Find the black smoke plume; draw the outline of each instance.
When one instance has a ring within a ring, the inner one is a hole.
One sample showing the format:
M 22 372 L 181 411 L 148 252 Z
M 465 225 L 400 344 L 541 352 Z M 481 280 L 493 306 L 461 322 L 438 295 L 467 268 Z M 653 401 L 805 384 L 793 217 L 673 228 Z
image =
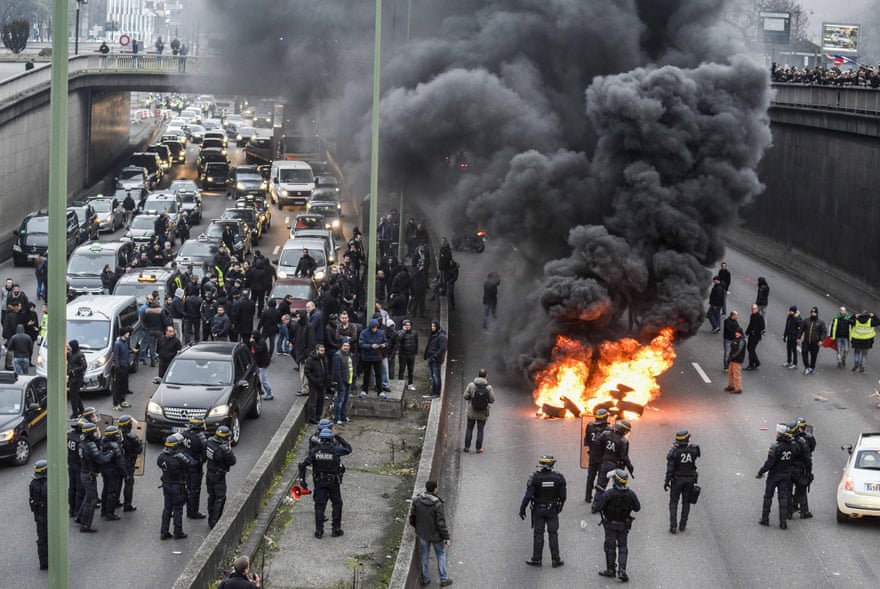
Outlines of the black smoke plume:
M 412 38 L 404 45 L 399 27 L 406 2 L 385 2 L 392 33 L 386 31 L 381 106 L 381 187 L 416 195 L 440 232 L 453 229 L 440 220 L 465 218 L 501 241 L 508 261 L 510 243 L 520 252 L 503 280 L 507 321 L 498 340 L 511 342 L 501 353 L 529 372 L 546 360 L 558 333 L 594 342 L 632 334 L 645 338 L 670 325 L 681 338 L 694 334 L 703 320 L 708 270 L 724 252 L 718 231 L 736 220 L 738 207 L 762 191 L 755 167 L 771 140 L 767 114 L 770 92 L 767 72 L 719 24 L 725 0 L 502 0 L 486 4 L 462 0 L 435 4 L 435 15 L 413 2 Z M 278 3 L 270 0 L 226 4 L 235 22 L 250 29 L 262 14 L 270 20 L 260 43 L 250 45 L 245 67 L 259 85 L 261 72 L 272 72 L 266 87 L 277 87 L 308 114 L 317 112 L 336 129 L 337 150 L 353 183 L 367 192 L 371 97 L 372 3 L 315 2 Z M 453 175 L 443 157 L 463 153 L 471 164 L 467 172 Z M 229 20 L 230 14 L 218 10 L 214 17 Z

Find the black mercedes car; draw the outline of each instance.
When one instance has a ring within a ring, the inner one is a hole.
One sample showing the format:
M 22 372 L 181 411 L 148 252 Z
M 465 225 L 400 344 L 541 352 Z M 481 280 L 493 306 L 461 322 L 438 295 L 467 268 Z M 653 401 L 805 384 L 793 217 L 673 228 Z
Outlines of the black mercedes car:
M 163 378 L 153 379 L 159 385 L 148 403 L 146 411 L 146 437 L 149 442 L 160 442 L 166 435 L 186 429 L 190 418 L 204 418 L 209 432 L 214 432 L 218 426 L 225 425 L 231 429 L 231 441 L 234 446 L 239 442 L 241 433 L 241 417 L 259 418 L 262 411 L 262 390 L 257 367 L 247 346 L 240 342 L 202 341 L 184 348 L 172 361 Z
M 0 371 L 0 460 L 7 460 L 16 465 L 24 465 L 30 460 L 31 450 L 34 445 L 46 438 L 47 432 L 47 379 L 42 376 L 22 376 L 10 371 Z

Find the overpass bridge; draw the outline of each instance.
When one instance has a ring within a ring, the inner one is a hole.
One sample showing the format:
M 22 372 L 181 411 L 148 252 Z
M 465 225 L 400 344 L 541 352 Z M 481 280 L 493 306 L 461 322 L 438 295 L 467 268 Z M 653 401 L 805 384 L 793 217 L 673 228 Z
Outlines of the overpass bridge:
M 880 232 L 873 229 L 873 222 L 880 219 L 880 201 L 875 196 L 880 166 L 880 91 L 866 88 L 776 84 L 770 114 L 774 142 L 762 161 L 759 173 L 768 190 L 740 211 L 745 232 L 735 237 L 746 250 L 752 241 L 758 250 L 772 250 L 790 271 L 807 273 L 821 283 L 830 272 L 835 279 L 853 286 L 849 301 L 872 300 L 880 284 L 880 258 L 871 254 L 880 250 Z M 112 172 L 136 146 L 130 145 L 131 91 L 139 91 L 254 95 L 255 89 L 247 77 L 230 75 L 222 59 L 198 56 L 111 54 L 87 54 L 69 58 L 69 130 L 68 194 L 73 196 Z M 0 81 L 0 183 L 0 258 L 10 256 L 12 232 L 26 212 L 48 204 L 48 167 L 50 66 L 43 66 Z M 260 88 L 267 96 L 277 93 L 277 88 Z

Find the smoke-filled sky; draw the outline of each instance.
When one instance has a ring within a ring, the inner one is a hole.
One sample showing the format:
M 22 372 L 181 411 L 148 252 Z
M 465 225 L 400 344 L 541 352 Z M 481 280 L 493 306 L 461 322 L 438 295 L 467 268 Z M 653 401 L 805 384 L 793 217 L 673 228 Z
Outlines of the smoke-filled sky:
M 683 338 L 694 333 L 703 320 L 706 290 L 723 249 L 718 230 L 735 221 L 738 207 L 762 191 L 754 168 L 771 140 L 766 112 L 770 95 L 767 71 L 715 25 L 725 0 L 554 0 L 448 1 L 433 14 L 413 0 L 412 39 L 403 45 L 407 1 L 385 2 L 386 20 L 395 26 L 386 36 L 380 116 L 382 187 L 416 196 L 438 232 L 452 232 L 454 218 L 482 227 L 506 254 L 514 243 L 521 255 L 502 278 L 501 298 L 509 347 L 499 351 L 529 371 L 545 357 L 559 332 L 592 342 L 628 334 L 627 309 L 633 314 L 635 333 L 646 338 L 668 324 Z M 336 135 L 337 149 L 352 182 L 366 188 L 369 157 L 373 21 L 373 4 L 329 0 L 282 3 L 272 0 L 212 3 L 214 27 L 233 30 L 233 45 L 248 48 L 230 56 L 230 70 L 253 79 L 255 87 L 276 87 L 309 118 L 315 112 Z M 451 174 L 443 156 L 465 153 L 471 166 L 465 174 Z

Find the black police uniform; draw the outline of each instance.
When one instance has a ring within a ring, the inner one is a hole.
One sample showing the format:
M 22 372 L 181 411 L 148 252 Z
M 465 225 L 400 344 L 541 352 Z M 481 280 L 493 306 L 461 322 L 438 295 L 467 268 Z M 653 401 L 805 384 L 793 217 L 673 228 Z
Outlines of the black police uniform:
M 620 468 L 627 468 L 633 474 L 633 467 L 629 457 L 629 442 L 623 435 L 611 429 L 602 433 L 597 442 L 601 449 L 602 455 L 602 460 L 595 488 L 599 491 L 604 491 L 608 483 L 608 474 L 614 470 Z
M 559 515 L 567 498 L 566 481 L 563 475 L 548 468 L 543 468 L 531 474 L 528 480 L 525 494 L 522 500 L 519 513 L 521 518 L 525 518 L 525 510 L 527 505 L 531 504 L 533 536 L 533 554 L 530 563 L 535 564 L 541 564 L 544 541 L 544 530 L 546 526 L 551 556 L 553 564 L 561 564 L 558 541 Z
M 143 444 L 136 434 L 131 431 L 131 423 L 119 427 L 123 434 L 122 448 L 125 460 L 123 465 L 125 466 L 123 480 L 124 485 L 123 490 L 123 511 L 128 512 L 135 511 L 136 507 L 133 504 L 133 493 L 135 480 L 134 476 L 137 458 L 143 451 Z
M 110 455 L 100 449 L 94 434 L 90 432 L 82 436 L 79 448 L 81 463 L 80 479 L 84 490 L 84 496 L 78 518 L 81 532 L 90 532 L 97 531 L 91 528 L 95 509 L 98 499 L 97 476 L 101 465 L 106 464 L 110 461 Z
M 592 508 L 593 513 L 601 512 L 603 516 L 603 524 L 605 531 L 604 549 L 606 554 L 606 567 L 605 576 L 614 576 L 616 560 L 618 576 L 627 580 L 626 571 L 628 556 L 628 535 L 633 519 L 631 515 L 632 511 L 640 511 L 641 506 L 637 496 L 631 489 L 614 487 L 598 494 Z
M 664 487 L 670 491 L 669 503 L 670 531 L 674 534 L 677 528 L 681 531 L 685 530 L 689 515 L 692 493 L 698 478 L 696 459 L 700 457 L 700 449 L 698 445 L 692 444 L 681 445 L 676 444 L 669 451 L 667 455 L 667 464 Z M 679 498 L 682 503 L 680 523 L 677 516 Z
M 81 434 L 78 425 L 75 424 L 67 433 L 67 452 L 68 486 L 68 506 L 69 510 L 68 515 L 72 517 L 77 515 L 83 500 L 84 492 L 80 478 L 80 462 L 79 449 Z
M 797 455 L 793 458 L 791 476 L 793 487 L 793 493 L 787 512 L 789 520 L 793 515 L 794 511 L 798 510 L 802 519 L 811 518 L 808 501 L 808 489 L 813 479 L 812 466 L 812 451 L 808 440 L 805 435 L 798 435 L 794 437 L 793 442 L 798 448 Z M 816 442 L 813 438 L 813 448 Z
M 774 444 L 770 447 L 767 459 L 760 469 L 756 478 L 762 478 L 764 474 L 769 472 L 766 483 L 760 525 L 769 525 L 769 516 L 774 490 L 776 490 L 779 504 L 780 529 L 787 529 L 787 521 L 788 505 L 792 488 L 791 473 L 793 462 L 799 451 L 799 447 L 793 443 L 792 435 L 780 434 Z
M 227 439 L 223 439 L 215 435 L 208 441 L 206 449 L 207 466 L 206 481 L 208 520 L 209 527 L 213 528 L 221 516 L 225 505 L 227 489 L 226 474 L 236 462 L 236 458 Z
M 206 460 L 206 454 L 207 440 L 202 426 L 192 427 L 181 433 L 184 438 L 182 442 L 183 450 L 193 461 L 186 469 L 187 499 L 187 517 L 191 519 L 205 519 L 205 515 L 199 512 L 203 472 L 203 466 Z
M 125 470 L 125 461 L 121 445 L 118 441 L 105 436 L 102 440 L 102 450 L 110 455 L 110 460 L 105 464 L 101 465 L 101 473 L 103 480 L 103 484 L 101 500 L 101 516 L 108 520 L 117 520 L 121 517 L 115 513 L 121 485 Z
M 326 507 L 328 500 L 332 503 L 332 527 L 334 535 L 341 535 L 341 516 L 343 503 L 340 486 L 345 469 L 341 462 L 340 458 L 352 452 L 352 446 L 340 436 L 336 435 L 333 439 L 325 438 L 320 440 L 319 445 L 310 451 L 306 459 L 298 465 L 301 482 L 305 484 L 305 468 L 312 465 L 314 489 L 313 496 L 315 504 L 315 535 L 320 538 L 323 534 Z
M 607 419 L 596 420 L 588 424 L 584 435 L 583 445 L 589 447 L 589 459 L 586 484 L 585 489 L 585 502 L 592 502 L 593 490 L 602 462 L 604 452 L 599 442 L 602 433 L 608 430 Z
M 37 541 L 37 548 L 40 565 L 40 569 L 48 569 L 48 493 L 47 480 L 46 476 L 36 476 L 30 481 L 29 488 L 29 502 L 30 508 L 34 515 L 34 519 L 36 523 Z
M 161 477 L 164 499 L 164 504 L 161 523 L 161 539 L 171 538 L 169 531 L 172 515 L 174 520 L 174 538 L 185 538 L 182 527 L 183 507 L 187 499 L 186 474 L 187 467 L 195 465 L 194 460 L 187 454 L 174 448 L 166 448 L 157 456 L 157 465 L 163 470 Z

